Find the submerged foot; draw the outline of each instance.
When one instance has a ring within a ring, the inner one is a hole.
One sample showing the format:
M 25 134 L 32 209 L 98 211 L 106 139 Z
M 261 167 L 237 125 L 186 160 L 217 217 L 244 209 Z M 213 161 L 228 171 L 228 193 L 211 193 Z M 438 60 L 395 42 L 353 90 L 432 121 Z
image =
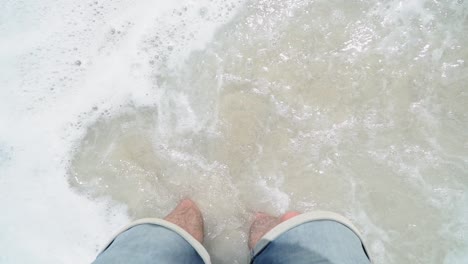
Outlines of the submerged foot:
M 276 217 L 269 215 L 265 213 L 257 213 L 253 222 L 250 228 L 250 232 L 249 239 L 248 243 L 249 249 L 253 249 L 259 240 L 269 231 L 279 224 L 291 218 L 300 214 L 300 213 L 292 211 L 287 213 L 280 217 Z
M 203 223 L 203 218 L 201 212 L 197 206 L 192 200 L 188 199 L 183 199 L 172 212 L 167 215 L 164 220 L 168 221 L 182 228 L 186 231 L 202 244 L 203 241 L 204 234 Z

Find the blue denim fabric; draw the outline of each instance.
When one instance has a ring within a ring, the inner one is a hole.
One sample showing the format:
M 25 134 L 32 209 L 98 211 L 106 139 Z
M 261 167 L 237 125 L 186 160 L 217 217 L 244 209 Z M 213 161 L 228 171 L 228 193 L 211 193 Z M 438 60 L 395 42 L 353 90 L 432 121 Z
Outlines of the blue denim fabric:
M 319 220 L 302 224 L 289 230 L 282 234 L 271 242 L 252 259 L 251 263 L 256 264 L 284 264 L 288 263 L 301 264 L 369 264 L 370 261 L 359 238 L 355 233 L 345 226 L 337 222 L 329 220 Z
M 328 220 L 319 220 L 302 224 L 287 231 L 268 244 L 265 248 L 252 258 L 252 264 L 319 264 L 369 264 L 370 262 L 358 236 L 347 227 L 337 222 Z M 200 264 L 204 263 L 202 259 L 191 245 L 183 238 L 173 231 L 164 227 L 152 224 L 142 224 L 131 228 L 118 236 L 107 249 L 106 249 L 95 259 L 94 264 L 110 264 L 127 263 L 138 264 L 161 263 L 189 263 Z
M 142 224 L 131 228 L 121 234 L 113 241 L 111 245 L 100 254 L 93 263 L 96 264 L 117 264 L 121 263 L 130 264 L 145 264 L 156 263 L 165 264 L 184 263 L 203 264 L 204 262 L 192 246 L 183 238 L 173 231 L 164 227 L 152 224 Z

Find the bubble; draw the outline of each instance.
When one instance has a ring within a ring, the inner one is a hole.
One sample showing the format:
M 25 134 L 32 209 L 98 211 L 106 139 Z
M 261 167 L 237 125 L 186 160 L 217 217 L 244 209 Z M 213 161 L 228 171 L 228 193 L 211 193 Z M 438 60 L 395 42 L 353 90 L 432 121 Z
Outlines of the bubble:
M 203 7 L 204 8 L 200 8 L 199 11 L 199 15 L 203 18 L 205 18 L 207 16 L 208 10 L 207 8 Z

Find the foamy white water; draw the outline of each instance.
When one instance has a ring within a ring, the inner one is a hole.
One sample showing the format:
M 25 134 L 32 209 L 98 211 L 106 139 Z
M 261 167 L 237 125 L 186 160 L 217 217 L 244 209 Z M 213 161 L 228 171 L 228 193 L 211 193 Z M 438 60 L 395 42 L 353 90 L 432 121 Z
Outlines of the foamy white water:
M 0 167 L 1 248 L 0 263 L 85 263 L 93 260 L 99 248 L 120 226 L 136 218 L 148 216 L 162 217 L 173 208 L 181 197 L 189 196 L 198 202 L 206 218 L 206 245 L 215 263 L 245 263 L 248 257 L 246 245 L 248 225 L 254 211 L 260 210 L 275 214 L 291 209 L 303 211 L 319 209 L 336 211 L 349 217 L 363 232 L 376 263 L 467 263 L 468 195 L 468 142 L 467 46 L 467 3 L 463 1 L 327 1 L 292 1 L 173 1 L 48 1 L 34 2 L 6 1 L 0 4 Z

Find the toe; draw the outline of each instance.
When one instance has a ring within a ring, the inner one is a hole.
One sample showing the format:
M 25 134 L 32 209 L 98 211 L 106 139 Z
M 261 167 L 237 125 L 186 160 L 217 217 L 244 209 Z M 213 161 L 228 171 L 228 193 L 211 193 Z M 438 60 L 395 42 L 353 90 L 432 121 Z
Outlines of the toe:
M 300 213 L 295 211 L 292 211 L 285 213 L 280 219 L 281 222 L 283 222 L 288 220 L 298 215 L 300 215 Z

